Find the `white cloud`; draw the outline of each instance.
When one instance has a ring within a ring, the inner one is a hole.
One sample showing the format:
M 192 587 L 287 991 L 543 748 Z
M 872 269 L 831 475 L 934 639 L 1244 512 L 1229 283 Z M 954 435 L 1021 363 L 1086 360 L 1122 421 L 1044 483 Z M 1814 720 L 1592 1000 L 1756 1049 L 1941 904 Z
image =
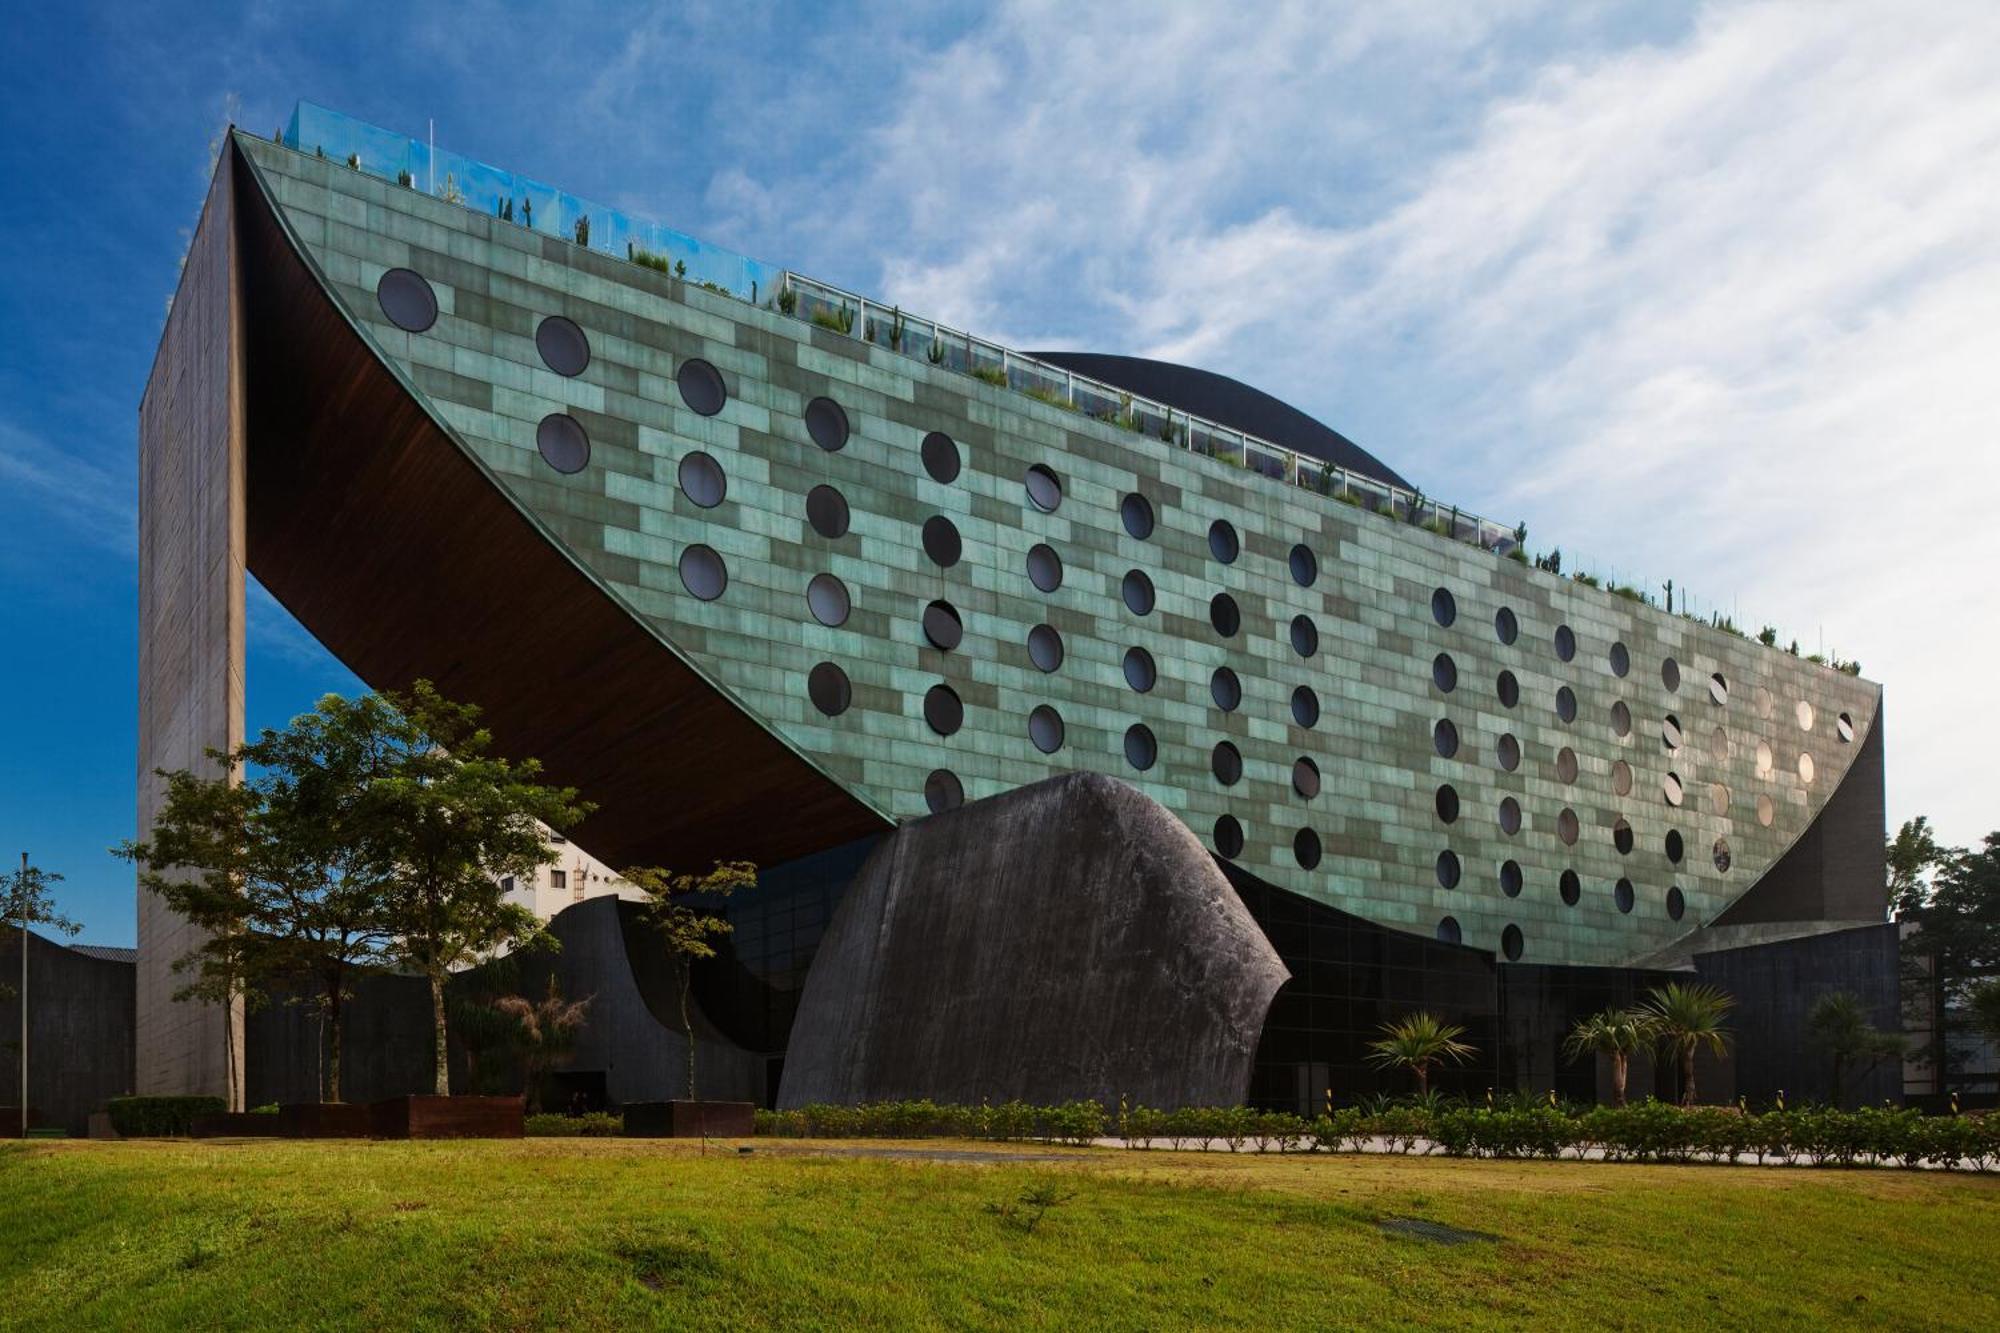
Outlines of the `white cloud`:
M 55 515 L 86 543 L 130 558 L 136 551 L 136 488 L 128 472 L 100 466 L 80 450 L 65 450 L 11 424 L 0 420 L 0 493 L 8 496 L 16 520 L 29 509 Z

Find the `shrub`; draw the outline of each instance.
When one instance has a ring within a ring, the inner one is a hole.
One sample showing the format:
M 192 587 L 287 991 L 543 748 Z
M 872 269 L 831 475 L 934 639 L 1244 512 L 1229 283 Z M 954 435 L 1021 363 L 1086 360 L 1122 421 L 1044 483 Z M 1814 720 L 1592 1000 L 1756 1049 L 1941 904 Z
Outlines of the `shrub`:
M 524 1134 L 529 1137 L 618 1137 L 623 1135 L 623 1117 L 620 1113 L 597 1112 L 578 1115 L 550 1114 L 528 1115 L 524 1120 Z
M 184 1137 L 189 1135 L 194 1118 L 225 1112 L 226 1104 L 222 1098 L 211 1096 L 130 1096 L 110 1098 L 107 1106 L 110 1121 L 117 1133 L 125 1137 Z

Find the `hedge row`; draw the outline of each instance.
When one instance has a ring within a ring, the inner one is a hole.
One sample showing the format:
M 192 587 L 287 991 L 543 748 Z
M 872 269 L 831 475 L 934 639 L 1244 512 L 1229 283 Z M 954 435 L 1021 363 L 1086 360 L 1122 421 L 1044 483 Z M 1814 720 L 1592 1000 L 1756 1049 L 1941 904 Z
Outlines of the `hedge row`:
M 594 1112 L 580 1115 L 556 1114 L 538 1114 L 526 1116 L 524 1120 L 524 1134 L 529 1137 L 620 1137 L 623 1133 L 623 1117 L 621 1113 Z
M 108 1117 L 114 1130 L 124 1137 L 172 1137 L 190 1135 L 193 1120 L 201 1116 L 224 1113 L 227 1105 L 222 1098 L 213 1096 L 126 1096 L 110 1098 L 107 1104 Z

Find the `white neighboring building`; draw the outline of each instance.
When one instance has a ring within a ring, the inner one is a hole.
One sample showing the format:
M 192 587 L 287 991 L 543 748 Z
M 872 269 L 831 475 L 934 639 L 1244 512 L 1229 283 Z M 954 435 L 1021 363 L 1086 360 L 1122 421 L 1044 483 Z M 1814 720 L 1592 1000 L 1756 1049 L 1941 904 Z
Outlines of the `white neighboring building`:
M 531 879 L 504 878 L 501 883 L 508 901 L 531 910 L 540 920 L 547 921 L 570 906 L 590 898 L 616 896 L 631 901 L 642 901 L 643 894 L 609 867 L 560 835 L 550 832 L 549 841 L 559 855 L 556 861 L 539 869 Z

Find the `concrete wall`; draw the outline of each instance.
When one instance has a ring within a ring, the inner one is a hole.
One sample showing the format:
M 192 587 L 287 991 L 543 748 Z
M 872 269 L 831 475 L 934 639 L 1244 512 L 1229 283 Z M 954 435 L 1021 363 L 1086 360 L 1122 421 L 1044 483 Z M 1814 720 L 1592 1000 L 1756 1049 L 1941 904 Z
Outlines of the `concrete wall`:
M 130 1092 L 134 1086 L 135 970 L 133 963 L 93 958 L 33 934 L 29 935 L 29 1103 L 35 1125 L 59 1127 L 76 1137 L 86 1134 L 89 1113 L 102 1108 L 108 1098 Z M 19 1097 L 20 1000 L 0 1000 L 0 1104 L 13 1105 Z M 21 932 L 0 928 L 0 979 L 11 987 L 19 987 Z

